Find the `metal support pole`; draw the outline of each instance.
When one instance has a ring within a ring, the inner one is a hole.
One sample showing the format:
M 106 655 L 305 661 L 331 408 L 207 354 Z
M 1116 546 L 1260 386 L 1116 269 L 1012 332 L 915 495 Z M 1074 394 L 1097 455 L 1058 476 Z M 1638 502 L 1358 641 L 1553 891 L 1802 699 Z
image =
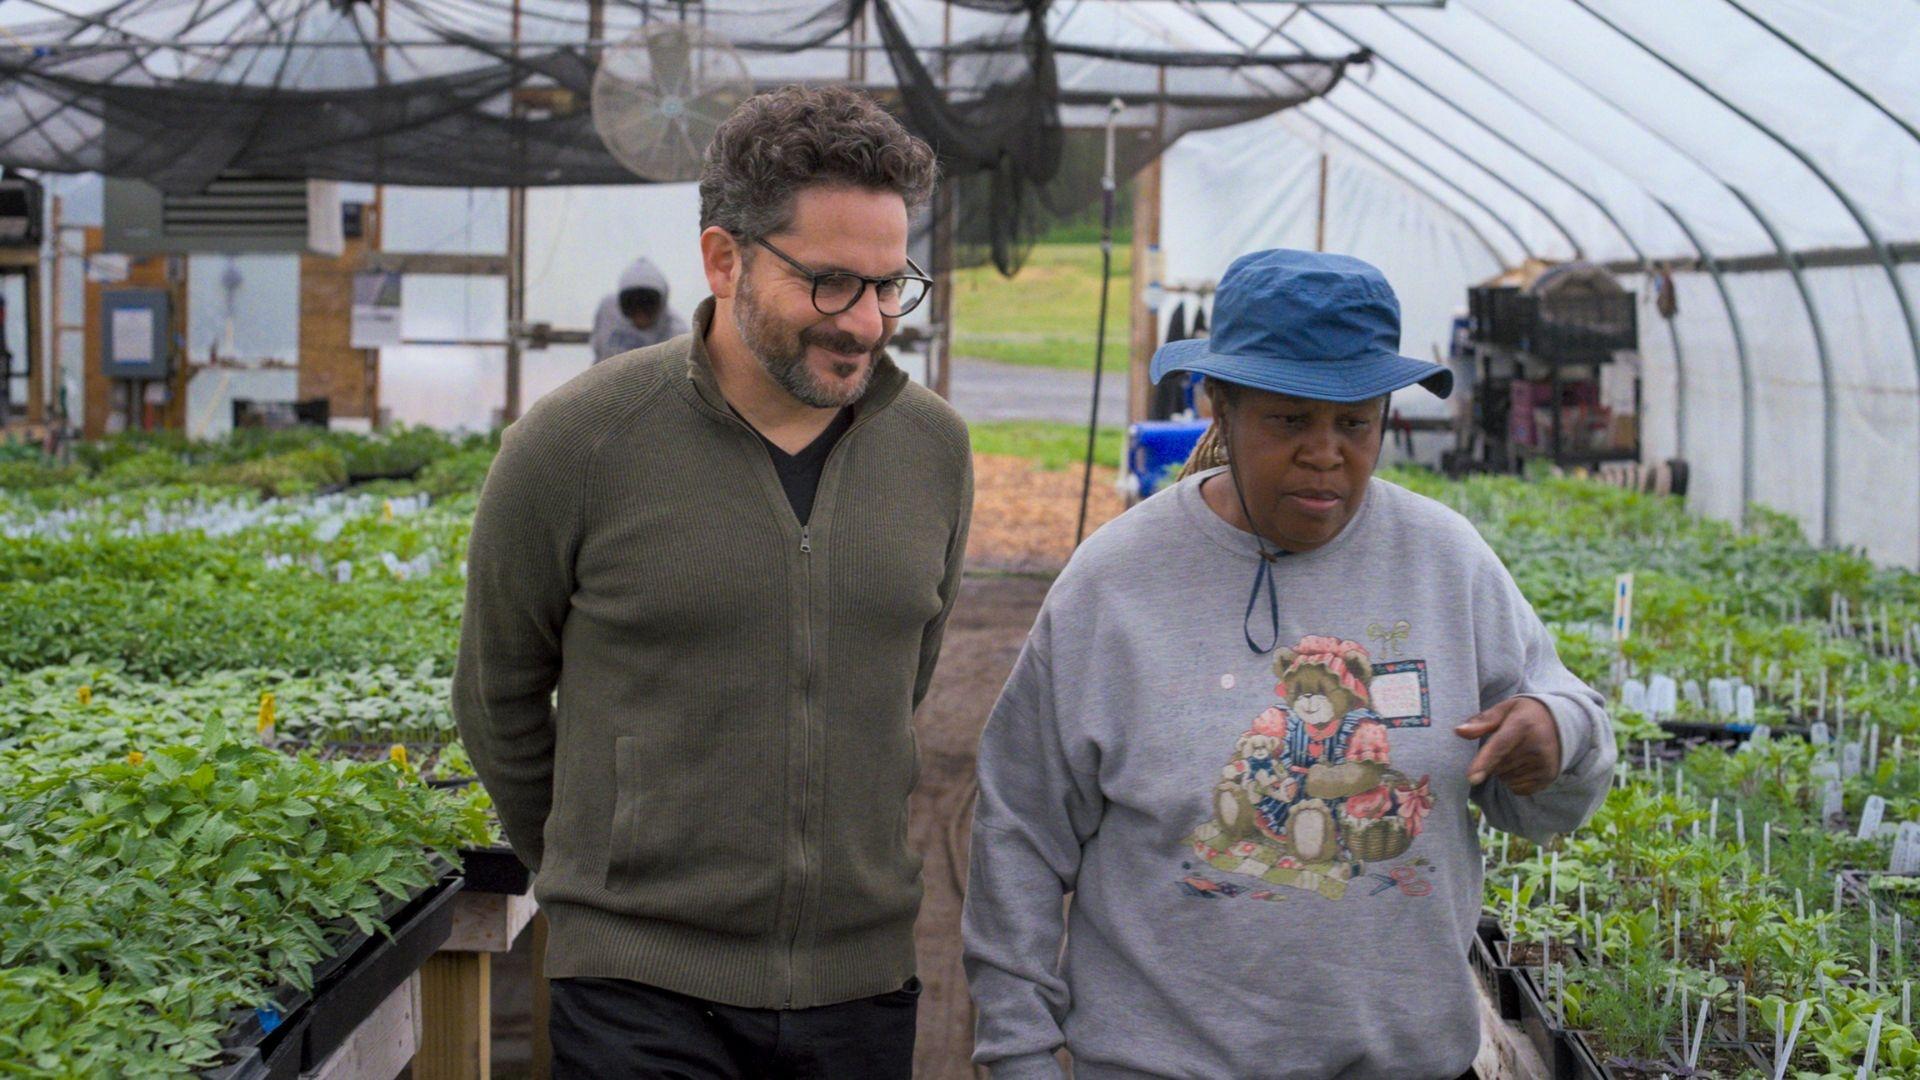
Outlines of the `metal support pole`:
M 523 349 L 519 329 L 525 322 L 526 234 L 526 188 L 515 187 L 508 190 L 508 276 L 507 319 L 509 331 L 506 349 L 506 386 L 503 422 L 509 424 L 520 418 L 522 405 L 522 369 Z
M 1318 195 L 1316 216 L 1315 249 L 1318 253 L 1327 250 L 1325 245 L 1328 193 L 1328 155 L 1323 145 L 1318 156 Z
M 523 351 L 521 335 L 525 320 L 526 244 L 526 189 L 516 185 L 508 190 L 507 251 L 508 260 L 507 303 L 508 341 L 505 354 L 505 397 L 502 415 L 503 424 L 511 424 L 521 416 L 522 398 L 522 367 Z M 519 134 L 522 109 L 518 99 L 519 76 L 516 70 L 511 92 L 514 96 L 510 109 L 516 133 L 516 165 L 525 167 L 525 146 Z M 517 68 L 521 30 L 521 0 L 513 0 L 511 33 L 514 44 L 511 54 Z

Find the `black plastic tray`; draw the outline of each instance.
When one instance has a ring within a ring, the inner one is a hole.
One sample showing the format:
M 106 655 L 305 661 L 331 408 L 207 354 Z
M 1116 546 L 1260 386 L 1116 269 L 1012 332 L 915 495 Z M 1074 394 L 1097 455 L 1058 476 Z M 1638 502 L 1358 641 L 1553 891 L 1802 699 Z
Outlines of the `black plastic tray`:
M 449 939 L 453 927 L 454 901 L 464 882 L 455 876 L 426 891 L 389 924 L 393 937 L 375 936 L 320 988 L 312 1005 L 301 1058 L 301 1069 L 311 1070 L 338 1048 L 379 1005 Z
M 342 935 L 338 940 L 338 946 L 333 954 L 317 962 L 311 969 L 310 980 L 317 994 L 337 970 L 368 947 L 370 940 L 385 937 L 377 932 L 370 934 L 360 931 L 351 920 L 341 919 L 337 926 Z M 407 908 L 438 887 L 440 882 L 452 872 L 452 865 L 436 854 L 430 861 L 428 871 L 432 882 L 420 891 L 406 897 L 388 898 L 375 920 L 383 925 L 391 927 Z
M 232 1010 L 230 1024 L 220 1039 L 224 1049 L 238 1050 L 258 1046 L 274 1038 L 274 1033 L 300 1013 L 311 999 L 311 995 L 283 982 L 274 992 L 271 999 L 276 1008 L 280 1018 L 270 1029 L 261 1016 L 259 1008 L 239 1008 Z
M 265 1080 L 268 1074 L 259 1053 L 253 1046 L 223 1049 L 220 1063 L 210 1068 L 199 1071 L 194 1075 L 200 1080 Z
M 506 844 L 479 848 L 462 849 L 459 853 L 466 892 L 474 893 L 521 895 L 531 888 L 532 873 Z
M 1518 990 L 1512 969 L 1505 961 L 1508 935 L 1497 918 L 1484 914 L 1480 919 L 1469 953 L 1470 965 L 1496 1007 L 1502 1020 L 1518 1020 L 1521 1016 Z
M 256 1050 L 264 1070 L 263 1080 L 297 1080 L 301 1072 L 307 1031 L 312 1019 L 312 1009 L 302 1008 L 299 1012 L 285 1020 Z
M 1513 968 L 1521 1002 L 1522 1025 L 1554 1080 L 1622 1080 L 1621 1075 L 1616 1073 L 1587 1042 L 1580 1031 L 1564 1028 L 1545 1006 L 1535 968 Z M 1734 1041 L 1716 1022 L 1706 1045 L 1721 1049 L 1732 1049 L 1745 1056 L 1755 1070 L 1766 1071 L 1768 1062 L 1756 1044 Z M 1669 1039 L 1668 1051 L 1677 1061 L 1680 1057 L 1678 1044 Z
M 1606 1075 L 1591 1052 L 1577 1034 L 1562 1027 L 1546 1006 L 1532 968 L 1512 968 L 1519 998 L 1521 1027 L 1535 1047 L 1550 1076 L 1557 1080 L 1606 1080 Z

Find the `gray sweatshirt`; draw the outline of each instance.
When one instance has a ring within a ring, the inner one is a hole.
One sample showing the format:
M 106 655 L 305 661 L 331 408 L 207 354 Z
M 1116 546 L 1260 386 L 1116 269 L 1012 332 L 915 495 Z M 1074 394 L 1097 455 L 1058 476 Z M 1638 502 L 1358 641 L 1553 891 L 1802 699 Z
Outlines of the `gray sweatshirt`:
M 1442 505 L 1375 477 L 1354 520 L 1323 548 L 1277 561 L 1281 647 L 1258 656 L 1245 643 L 1242 618 L 1257 564 L 1254 540 L 1213 514 L 1198 491 L 1208 472 L 1158 494 L 1094 534 L 1055 583 L 982 737 L 964 936 L 966 968 L 978 1014 L 975 1057 L 998 1077 L 1059 1076 L 1053 1050 L 1068 1047 L 1077 1077 L 1331 1078 L 1459 1076 L 1475 1057 L 1480 1027 L 1466 951 L 1482 901 L 1482 864 L 1469 801 L 1495 826 L 1536 840 L 1580 826 L 1605 798 L 1616 754 L 1602 698 L 1559 663 L 1551 638 L 1496 556 L 1467 521 Z M 1534 797 L 1517 797 L 1494 778 L 1470 789 L 1465 775 L 1477 747 L 1451 730 L 1477 712 L 1519 694 L 1541 700 L 1556 720 L 1564 758 L 1561 778 Z M 1251 626 L 1264 645 L 1271 624 L 1262 592 Z
M 595 363 L 625 352 L 657 344 L 688 332 L 688 325 L 669 305 L 669 285 L 664 275 L 650 260 L 643 257 L 637 260 L 622 273 L 615 292 L 602 299 L 596 310 L 590 341 Z M 619 296 L 625 291 L 641 288 L 656 290 L 661 296 L 661 311 L 652 326 L 643 331 L 620 311 Z

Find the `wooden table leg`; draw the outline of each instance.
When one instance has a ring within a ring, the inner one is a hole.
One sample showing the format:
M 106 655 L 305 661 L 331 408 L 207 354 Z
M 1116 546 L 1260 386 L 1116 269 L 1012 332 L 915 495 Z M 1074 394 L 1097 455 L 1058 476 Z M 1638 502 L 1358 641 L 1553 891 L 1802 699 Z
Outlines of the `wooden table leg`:
M 491 954 L 483 952 L 440 952 L 431 957 L 422 969 L 423 1041 L 412 1072 L 416 1080 L 489 1080 L 491 1073 L 491 1045 L 492 1029 L 490 987 Z
M 543 912 L 534 916 L 531 926 L 532 977 L 531 982 L 531 1069 L 533 1080 L 552 1080 L 552 1059 L 549 1026 L 549 987 L 544 968 L 544 958 L 547 947 L 548 921 Z

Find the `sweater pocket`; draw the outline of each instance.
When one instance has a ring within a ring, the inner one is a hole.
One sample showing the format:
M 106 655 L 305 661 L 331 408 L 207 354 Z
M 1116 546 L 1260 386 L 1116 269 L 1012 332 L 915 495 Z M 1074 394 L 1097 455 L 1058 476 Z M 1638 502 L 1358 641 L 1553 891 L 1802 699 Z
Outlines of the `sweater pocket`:
M 698 767 L 661 768 L 657 759 L 662 750 L 652 738 L 623 736 L 616 739 L 616 797 L 609 835 L 606 886 L 611 891 L 629 894 L 649 907 L 678 891 L 675 882 L 703 863 L 711 867 L 724 854 L 717 850 L 696 848 L 697 823 L 709 777 Z
M 606 889 L 619 896 L 616 909 L 633 916 L 663 918 L 714 932 L 758 934 L 770 923 L 779 897 L 779 828 L 768 824 L 753 800 L 743 800 L 717 762 L 685 760 L 664 749 L 652 736 L 621 736 L 615 741 L 616 793 L 607 837 Z M 663 768 L 663 757 L 675 763 Z

